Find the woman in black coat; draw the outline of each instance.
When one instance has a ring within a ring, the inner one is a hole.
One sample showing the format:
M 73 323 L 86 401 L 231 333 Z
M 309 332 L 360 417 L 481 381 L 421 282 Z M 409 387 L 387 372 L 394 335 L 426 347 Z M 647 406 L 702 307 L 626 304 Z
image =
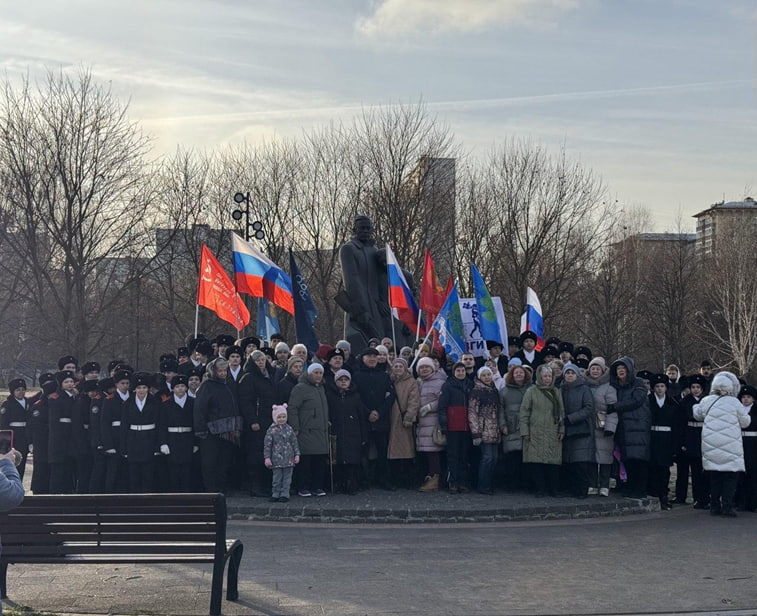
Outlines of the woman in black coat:
M 283 378 L 278 381 L 275 385 L 276 391 L 277 404 L 283 404 L 288 402 L 292 391 L 297 384 L 304 368 L 304 360 L 297 356 L 293 356 L 288 361 L 288 368 L 286 373 Z
M 272 483 L 271 471 L 264 466 L 263 448 L 266 431 L 272 423 L 272 406 L 278 402 L 274 372 L 263 352 L 256 349 L 251 355 L 245 366 L 246 373 L 240 381 L 238 390 L 240 409 L 245 421 L 244 434 L 244 444 L 248 470 L 251 480 L 251 495 L 257 497 L 269 497 Z
M 239 446 L 243 419 L 240 415 L 236 399 L 226 381 L 229 362 L 222 358 L 218 358 L 208 363 L 206 377 L 198 389 L 194 403 L 194 433 L 200 439 L 200 447 L 203 483 L 206 490 L 210 492 L 224 492 L 227 484 L 227 478 L 234 452 L 234 448 Z
M 337 474 L 337 483 L 342 490 L 351 495 L 356 494 L 359 484 L 359 474 L 363 447 L 367 441 L 367 436 L 369 428 L 366 419 L 368 413 L 359 393 L 351 383 L 351 374 L 346 370 L 338 370 L 334 376 L 336 388 L 326 388 L 331 433 L 337 443 L 333 461 Z
M 610 366 L 610 383 L 617 391 L 617 401 L 613 409 L 618 413 L 619 423 L 616 441 L 620 448 L 622 459 L 628 475 L 626 496 L 643 499 L 646 495 L 650 454 L 650 438 L 651 416 L 647 389 L 642 379 L 635 377 L 634 361 L 629 357 L 622 357 Z

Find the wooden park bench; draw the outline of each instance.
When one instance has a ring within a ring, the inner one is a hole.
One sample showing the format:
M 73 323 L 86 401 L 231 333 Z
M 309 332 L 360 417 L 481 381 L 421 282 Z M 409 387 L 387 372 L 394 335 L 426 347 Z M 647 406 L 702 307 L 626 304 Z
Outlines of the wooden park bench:
M 213 569 L 210 609 L 210 615 L 220 615 L 224 568 L 228 559 L 227 600 L 238 600 L 238 575 L 243 549 L 241 541 L 226 539 L 226 502 L 223 494 L 160 494 L 110 495 L 28 495 L 19 507 L 0 515 L 0 539 L 2 546 L 0 557 L 0 596 L 7 597 L 6 579 L 8 565 L 26 563 L 55 564 L 75 563 L 94 564 L 137 563 L 213 563 Z

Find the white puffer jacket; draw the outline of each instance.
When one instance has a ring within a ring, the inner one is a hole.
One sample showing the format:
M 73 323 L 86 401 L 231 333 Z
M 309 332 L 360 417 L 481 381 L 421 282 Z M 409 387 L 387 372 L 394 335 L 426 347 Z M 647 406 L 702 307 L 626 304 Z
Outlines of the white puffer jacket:
M 745 471 L 741 429 L 748 426 L 750 422 L 749 414 L 737 397 L 740 385 L 737 378 L 731 372 L 721 372 L 714 377 L 711 387 L 712 394 L 705 397 L 693 409 L 694 419 L 704 422 L 702 433 L 702 446 L 703 468 L 710 471 L 731 472 Z

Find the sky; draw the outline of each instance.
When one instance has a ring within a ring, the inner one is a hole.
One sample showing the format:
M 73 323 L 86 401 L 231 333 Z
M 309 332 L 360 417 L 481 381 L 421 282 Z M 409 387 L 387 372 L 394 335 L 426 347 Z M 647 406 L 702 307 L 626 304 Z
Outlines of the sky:
M 155 154 L 170 153 L 177 147 L 211 149 L 244 140 L 255 142 L 290 136 L 333 121 L 348 121 L 367 106 L 423 102 L 438 120 L 447 124 L 466 153 L 481 157 L 509 137 L 525 138 L 557 152 L 561 148 L 600 175 L 619 206 L 643 206 L 651 212 L 655 231 L 694 230 L 694 214 L 721 200 L 739 200 L 748 194 L 757 196 L 757 3 L 753 0 L 128 0 L 35 0 L 5 4 L 0 19 L 0 64 L 9 79 L 28 74 L 37 79 L 50 69 L 76 72 L 85 67 L 130 103 L 129 115 L 154 137 Z

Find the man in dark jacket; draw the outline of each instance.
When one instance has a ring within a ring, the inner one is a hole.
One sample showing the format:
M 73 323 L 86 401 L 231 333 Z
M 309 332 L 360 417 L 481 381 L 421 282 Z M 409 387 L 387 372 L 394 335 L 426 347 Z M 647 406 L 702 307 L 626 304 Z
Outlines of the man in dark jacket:
M 56 373 L 57 390 L 48 397 L 48 423 L 49 429 L 48 452 L 48 461 L 50 465 L 50 489 L 52 493 L 69 494 L 73 492 L 74 486 L 74 477 L 75 461 L 72 445 L 72 420 L 74 401 L 75 373 L 65 370 Z
M 622 357 L 610 366 L 610 383 L 616 390 L 618 399 L 613 408 L 619 415 L 618 431 L 616 439 L 621 451 L 622 461 L 626 468 L 628 478 L 626 488 L 626 495 L 633 498 L 642 498 L 646 497 L 650 451 L 650 437 L 651 417 L 647 389 L 642 379 L 635 376 L 634 361 L 629 357 Z
M 375 447 L 377 457 L 369 474 L 373 479 L 372 483 L 384 489 L 391 490 L 396 490 L 395 486 L 390 483 L 388 461 L 387 457 L 390 425 L 390 415 L 395 396 L 394 389 L 391 379 L 384 367 L 378 365 L 378 351 L 373 348 L 366 348 L 362 355 L 362 365 L 353 377 L 352 381 L 357 388 L 364 405 L 368 413 L 366 418 L 369 426 L 367 443 L 363 457 L 364 468 L 372 466 L 368 460 L 371 446 Z
M 679 458 L 686 464 L 684 471 L 690 470 L 693 496 L 694 501 L 693 506 L 697 509 L 709 509 L 709 477 L 703 468 L 701 446 L 703 422 L 695 420 L 693 413 L 693 407 L 700 402 L 705 395 L 705 388 L 709 385 L 702 375 L 698 374 L 689 377 L 688 382 L 690 393 L 682 398 L 678 415 L 679 421 L 678 425 L 682 435 Z M 676 485 L 676 502 L 684 502 L 688 486 L 679 485 L 677 480 Z
M 116 384 L 116 390 L 113 394 L 109 394 L 103 402 L 100 430 L 102 449 L 105 456 L 105 473 L 104 488 L 106 493 L 118 493 L 125 490 L 127 484 L 125 462 L 121 449 L 121 424 L 123 408 L 132 396 L 131 389 L 131 373 L 124 370 L 119 370 L 114 373 L 114 380 Z
M 239 446 L 243 420 L 233 393 L 226 382 L 228 363 L 225 359 L 218 358 L 208 363 L 206 380 L 199 386 L 194 404 L 194 428 L 196 436 L 200 439 L 200 449 L 203 481 L 206 490 L 210 492 L 223 492 L 225 488 L 234 448 Z
M 648 493 L 659 498 L 662 509 L 667 510 L 672 508 L 668 498 L 668 488 L 670 477 L 670 467 L 673 462 L 674 445 L 675 441 L 674 429 L 677 412 L 677 403 L 667 394 L 669 379 L 666 374 L 654 374 L 651 379 L 652 391 L 649 395 L 649 402 L 652 420 L 650 440 L 651 446 L 649 485 Z

